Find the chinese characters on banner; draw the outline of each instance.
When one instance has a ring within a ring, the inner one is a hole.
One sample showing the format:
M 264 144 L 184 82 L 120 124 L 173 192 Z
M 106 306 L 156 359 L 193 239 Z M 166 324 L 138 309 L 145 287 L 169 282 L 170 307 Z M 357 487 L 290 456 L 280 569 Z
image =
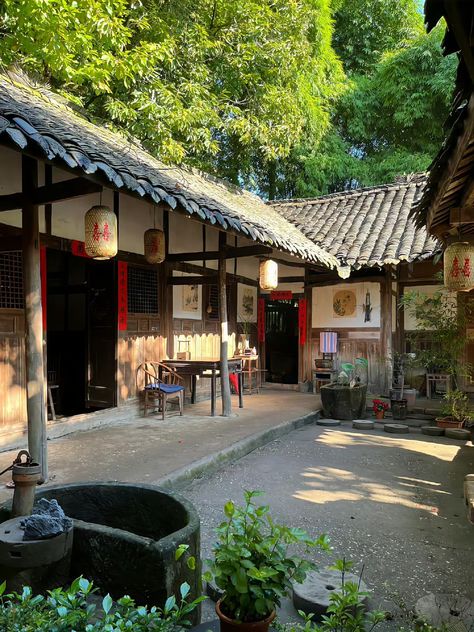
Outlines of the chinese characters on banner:
M 265 298 L 259 298 L 258 301 L 257 318 L 257 322 L 258 342 L 261 343 L 265 342 Z
M 118 265 L 118 331 L 126 331 L 128 327 L 128 263 L 119 260 Z
M 273 300 L 291 300 L 293 296 L 293 295 L 292 291 L 271 291 L 270 295 L 270 299 Z
M 43 332 L 44 336 L 47 329 L 47 268 L 46 247 L 41 245 L 40 250 L 40 267 L 41 289 L 42 318 Z
M 298 314 L 299 336 L 299 341 L 300 345 L 304 345 L 306 343 L 307 325 L 307 299 L 300 299 L 298 303 Z
M 89 258 L 85 250 L 85 243 L 81 241 L 76 240 L 72 240 L 71 245 L 71 251 L 74 256 L 84 257 Z

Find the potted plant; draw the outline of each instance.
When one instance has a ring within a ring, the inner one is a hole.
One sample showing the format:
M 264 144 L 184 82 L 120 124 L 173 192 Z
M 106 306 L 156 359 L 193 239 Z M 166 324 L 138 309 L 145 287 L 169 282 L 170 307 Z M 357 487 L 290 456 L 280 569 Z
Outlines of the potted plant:
M 277 524 L 270 516 L 268 506 L 257 506 L 254 502 L 255 497 L 260 496 L 263 492 L 253 491 L 244 491 L 245 504 L 242 508 L 229 501 L 224 508 L 226 519 L 216 530 L 218 539 L 213 549 L 214 559 L 206 561 L 210 569 L 204 576 L 207 581 L 214 580 L 217 587 L 223 592 L 223 597 L 216 603 L 216 611 L 220 621 L 221 632 L 245 631 L 248 625 L 254 631 L 267 630 L 275 615 L 275 609 L 280 603 L 281 598 L 289 593 L 293 582 L 300 583 L 304 581 L 307 572 L 315 568 L 314 564 L 288 552 L 288 546 L 302 543 L 306 548 L 317 546 L 324 550 L 329 549 L 327 536 L 321 536 L 315 540 L 310 538 L 303 530 Z
M 320 392 L 324 415 L 328 418 L 347 420 L 351 420 L 363 417 L 366 406 L 368 361 L 364 358 L 357 358 L 354 364 L 348 363 L 343 363 L 339 374 L 336 381 L 326 385 L 321 386 Z
M 441 410 L 442 416 L 436 419 L 437 426 L 443 428 L 460 428 L 471 425 L 474 420 L 474 414 L 471 410 L 469 400 L 467 394 L 462 391 L 455 389 L 445 394 Z
M 384 418 L 385 414 L 385 413 L 389 407 L 388 403 L 382 401 L 382 400 L 378 399 L 374 399 L 372 400 L 373 406 L 373 411 L 375 415 L 376 419 L 380 420 Z

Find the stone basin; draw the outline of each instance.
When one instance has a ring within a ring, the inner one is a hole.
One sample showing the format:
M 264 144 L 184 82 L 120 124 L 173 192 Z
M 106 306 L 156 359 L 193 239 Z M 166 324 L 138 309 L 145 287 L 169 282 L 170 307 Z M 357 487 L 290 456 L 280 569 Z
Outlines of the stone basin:
M 200 524 L 198 515 L 192 504 L 177 494 L 151 485 L 101 482 L 91 482 L 49 487 L 37 490 L 36 498 L 56 499 L 66 513 L 74 522 L 74 536 L 71 567 L 71 580 L 81 575 L 94 582 L 102 594 L 110 593 L 114 599 L 128 593 L 137 603 L 162 606 L 169 595 L 179 593 L 179 586 L 185 581 L 191 585 L 190 598 L 194 598 L 201 593 L 200 540 Z M 175 561 L 175 551 L 180 544 L 189 545 L 189 554 L 196 557 L 196 570 L 190 570 L 186 564 L 187 554 Z M 11 503 L 0 506 L 0 523 L 10 518 Z M 194 613 L 194 623 L 199 620 L 199 610 Z

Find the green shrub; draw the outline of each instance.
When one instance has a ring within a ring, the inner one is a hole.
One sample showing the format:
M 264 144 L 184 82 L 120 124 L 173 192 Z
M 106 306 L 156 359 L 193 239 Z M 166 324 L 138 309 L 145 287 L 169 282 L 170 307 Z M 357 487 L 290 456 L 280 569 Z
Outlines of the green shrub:
M 6 585 L 5 581 L 0 587 L 0 631 L 8 632 L 170 632 L 191 624 L 187 617 L 205 597 L 200 597 L 188 603 L 190 587 L 186 582 L 181 585 L 179 599 L 172 596 L 168 598 L 163 608 L 139 606 L 130 597 L 125 596 L 115 601 L 107 594 L 98 608 L 90 597 L 95 591 L 93 583 L 80 576 L 67 589 L 59 588 L 49 591 L 47 596 L 32 594 L 30 587 L 24 587 L 22 593 L 5 594 Z

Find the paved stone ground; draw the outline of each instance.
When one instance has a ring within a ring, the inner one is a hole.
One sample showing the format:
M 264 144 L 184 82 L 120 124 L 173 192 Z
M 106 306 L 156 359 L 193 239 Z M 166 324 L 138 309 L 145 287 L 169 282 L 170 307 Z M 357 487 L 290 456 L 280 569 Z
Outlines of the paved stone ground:
M 393 619 L 377 629 L 396 630 L 403 626 L 411 630 L 407 614 L 418 598 L 431 591 L 458 592 L 474 599 L 474 528 L 466 520 L 462 494 L 463 475 L 474 470 L 474 449 L 472 444 L 444 438 L 427 437 L 416 430 L 405 436 L 388 435 L 381 430 L 369 431 L 353 430 L 347 421 L 341 428 L 329 428 L 310 426 L 296 431 L 259 449 L 213 475 L 194 482 L 184 493 L 196 506 L 202 518 L 203 557 L 209 556 L 213 536 L 212 530 L 222 519 L 222 505 L 230 498 L 240 502 L 243 489 L 263 489 L 266 494 L 263 500 L 270 504 L 276 519 L 304 528 L 314 535 L 324 532 L 329 534 L 334 550 L 330 556 L 316 556 L 317 561 L 325 565 L 343 556 L 355 562 L 358 572 L 364 566 L 364 579 L 373 590 L 371 605 L 392 612 Z M 297 617 L 291 605 L 286 604 L 282 613 L 284 619 Z M 204 609 L 204 620 L 214 618 L 212 607 L 209 603 Z

